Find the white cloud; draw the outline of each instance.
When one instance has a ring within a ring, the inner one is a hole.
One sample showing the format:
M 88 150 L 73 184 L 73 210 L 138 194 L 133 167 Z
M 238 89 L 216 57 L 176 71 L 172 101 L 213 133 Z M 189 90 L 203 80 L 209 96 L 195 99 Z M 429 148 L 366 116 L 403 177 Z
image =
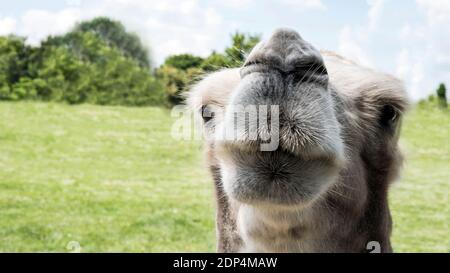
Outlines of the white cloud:
M 226 7 L 236 9 L 246 8 L 252 4 L 253 2 L 254 4 L 254 0 L 229 0 L 225 1 L 221 0 L 214 1 L 214 2 L 224 7 Z
M 327 6 L 323 2 L 322 0 L 282 0 L 274 2 L 266 1 L 269 5 L 282 5 L 290 7 L 295 9 L 296 12 L 301 11 L 322 10 L 326 10 Z M 244 9 L 249 7 L 254 4 L 260 4 L 264 1 L 260 0 L 261 1 L 250 0 L 229 0 L 225 1 L 221 0 L 213 0 L 208 2 L 210 2 L 217 6 L 235 9 Z
M 394 44 L 400 48 L 392 61 L 393 72 L 404 81 L 411 98 L 415 100 L 425 97 L 435 89 L 441 81 L 445 81 L 450 86 L 450 40 L 443 37 L 450 37 L 450 0 L 416 0 L 416 4 L 418 15 L 406 22 L 398 30 L 397 40 L 388 41 L 388 44 Z M 386 7 L 387 0 L 367 0 L 369 6 L 366 23 L 362 25 L 353 25 L 344 27 L 340 33 L 338 50 L 341 54 L 366 66 L 373 66 L 374 63 L 368 49 L 373 48 L 374 43 L 382 45 L 386 41 L 381 39 L 388 39 L 384 32 L 380 31 L 379 27 L 382 22 L 383 11 Z
M 204 15 L 205 17 L 205 21 L 207 25 L 211 26 L 215 25 L 219 25 L 222 21 L 222 17 L 220 15 L 215 9 L 211 8 L 207 8 Z
M 372 67 L 374 64 L 365 49 L 371 41 L 371 34 L 377 30 L 383 10 L 385 4 L 385 0 L 366 0 L 369 7 L 367 15 L 367 21 L 365 25 L 346 26 L 340 31 L 338 45 L 338 52 L 348 58 L 365 66 Z
M 151 45 L 155 45 L 151 49 L 153 58 L 156 64 L 162 63 L 165 57 L 172 54 L 189 53 L 205 56 L 210 53 L 212 49 L 216 47 L 216 41 L 219 36 L 223 34 L 223 19 L 216 6 L 205 4 L 196 0 L 192 0 L 181 2 L 173 0 L 165 1 L 155 6 L 148 1 L 132 0 L 133 1 L 115 0 L 105 0 L 101 9 L 109 11 L 106 15 L 111 16 L 120 20 L 126 24 L 128 28 L 138 32 L 146 44 Z
M 101 15 L 122 21 L 129 30 L 138 32 L 144 43 L 150 47 L 155 64 L 161 64 L 165 57 L 171 54 L 177 54 L 186 52 L 205 56 L 217 45 L 216 41 L 218 36 L 223 35 L 223 19 L 216 6 L 194 0 L 179 1 L 175 0 L 156 1 L 138 0 L 102 0 L 93 2 L 85 2 L 81 5 L 69 5 L 65 9 L 54 11 L 39 9 L 28 9 L 18 16 L 13 18 L 0 18 L 0 34 L 5 34 L 13 32 L 26 37 L 29 44 L 36 45 L 49 35 L 57 35 L 66 32 L 74 26 L 76 22 L 89 19 Z
M 0 18 L 0 35 L 6 35 L 10 34 L 14 32 L 16 28 L 16 21 L 14 18 L 8 17 L 4 17 L 6 18 Z
M 450 85 L 450 40 L 443 37 L 450 37 L 450 1 L 435 0 L 431 1 L 423 0 L 416 0 L 417 7 L 424 17 L 422 22 L 411 22 L 405 23 L 401 31 L 400 40 L 402 47 L 397 57 L 397 76 L 404 80 L 413 99 L 417 100 L 428 95 L 443 81 Z
M 339 39 L 338 43 L 339 45 L 338 49 L 339 53 L 350 59 L 359 63 L 365 66 L 372 66 L 372 63 L 366 52 L 365 52 L 357 39 L 350 26 L 345 26 L 341 31 L 339 35 Z
M 398 55 L 396 61 L 397 71 L 396 69 L 396 74 L 399 78 L 404 79 L 407 84 L 408 90 L 409 95 L 410 94 L 411 98 L 416 99 L 420 98 L 423 94 L 421 87 L 421 83 L 425 77 L 424 73 L 425 73 L 424 63 L 420 60 L 414 58 L 413 54 L 407 49 L 402 49 Z
M 183 1 L 175 0 L 153 1 L 143 0 L 103 0 L 102 3 L 106 7 L 123 10 L 125 11 L 133 9 L 135 11 L 140 12 L 144 11 L 147 12 L 151 11 L 166 12 L 176 12 L 184 14 L 190 14 L 197 8 L 199 4 L 199 0 L 185 0 Z
M 320 0 L 281 0 L 280 2 L 287 5 L 291 6 L 301 11 L 314 10 L 324 10 L 326 9 L 326 5 Z
M 382 14 L 385 3 L 385 0 L 368 0 L 369 7 L 368 18 L 368 29 L 371 30 L 375 30 L 377 27 Z
M 416 0 L 417 4 L 420 10 L 424 10 L 427 16 L 428 24 L 433 25 L 444 23 L 448 23 L 450 19 L 450 1 L 446 0 Z
M 28 37 L 27 42 L 31 44 L 37 44 L 48 35 L 54 35 L 63 33 L 69 30 L 75 23 L 81 19 L 81 10 L 74 8 L 70 8 L 55 12 L 51 12 L 44 10 L 30 10 L 24 13 L 21 17 L 18 30 L 19 34 Z

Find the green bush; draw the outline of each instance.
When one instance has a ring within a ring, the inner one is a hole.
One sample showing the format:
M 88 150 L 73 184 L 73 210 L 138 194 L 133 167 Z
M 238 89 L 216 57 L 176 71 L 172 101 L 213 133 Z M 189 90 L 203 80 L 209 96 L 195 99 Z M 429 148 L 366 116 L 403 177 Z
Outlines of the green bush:
M 137 105 L 135 106 L 162 104 L 164 100 L 164 94 L 162 87 L 150 73 L 148 69 L 139 66 L 131 59 L 124 56 L 119 49 L 109 46 L 93 33 L 87 32 L 78 32 L 71 35 L 71 47 L 49 47 L 46 53 L 47 56 L 37 69 L 37 74 L 52 84 L 51 88 L 50 99 L 64 101 L 71 103 L 80 103 L 85 102 L 104 105 Z M 60 88 L 66 92 L 59 92 Z
M 181 54 L 177 55 L 173 55 L 168 57 L 165 61 L 165 65 L 166 65 L 182 70 L 187 70 L 191 68 L 196 68 L 200 67 L 203 61 L 203 58 L 189 54 Z
M 445 84 L 441 83 L 438 88 L 436 92 L 437 93 L 438 105 L 443 108 L 447 108 L 448 104 L 447 103 L 446 92 L 446 88 Z
M 229 61 L 228 61 L 231 67 L 238 67 L 242 65 L 245 60 L 247 55 L 253 48 L 261 39 L 260 35 L 244 34 L 245 33 L 235 32 L 231 37 L 232 42 L 231 46 L 225 49 L 225 54 Z
M 205 72 L 210 72 L 218 70 L 229 67 L 231 67 L 231 63 L 229 59 L 224 55 L 213 51 L 211 55 L 210 55 L 202 62 L 201 67 Z
M 183 99 L 182 93 L 187 90 L 187 89 L 199 76 L 203 74 L 203 71 L 199 68 L 194 67 L 184 70 L 178 69 L 169 65 L 164 65 L 156 70 L 156 75 L 163 85 L 166 93 L 169 105 L 176 105 L 182 103 Z
M 109 20 L 105 18 L 99 18 L 88 22 L 81 23 L 72 31 L 62 36 L 49 37 L 41 43 L 41 46 L 33 48 L 25 45 L 23 38 L 13 36 L 7 37 L 0 37 L 0 100 L 13 100 L 36 99 L 47 101 L 53 101 L 66 102 L 71 104 L 86 103 L 109 105 L 121 105 L 138 106 L 164 104 L 166 99 L 163 87 L 150 71 L 147 52 L 135 35 L 126 33 L 122 25 L 118 22 Z
M 238 67 L 242 65 L 247 55 L 260 39 L 261 36 L 244 34 L 237 32 L 231 36 L 232 46 L 225 48 L 224 53 L 218 53 L 214 51 L 204 59 L 200 57 L 189 54 L 184 54 L 174 55 L 167 57 L 163 65 L 156 69 L 156 76 L 162 83 L 170 105 L 175 105 L 183 102 L 183 98 L 182 93 L 188 89 L 190 85 L 196 81 L 203 74 L 219 70 L 225 68 L 229 68 Z
M 119 22 L 106 17 L 98 17 L 90 21 L 81 22 L 75 27 L 73 32 L 91 32 L 103 40 L 107 45 L 118 49 L 127 57 L 135 61 L 140 66 L 144 68 L 150 68 L 150 60 L 147 48 L 142 44 L 140 38 L 134 33 L 127 32 L 123 25 Z
M 32 51 L 31 47 L 25 45 L 25 39 L 17 36 L 7 36 L 5 37 L 0 37 L 0 100 L 16 100 L 23 97 L 23 90 L 18 90 L 14 91 L 13 85 L 19 82 L 22 77 L 28 77 L 28 71 L 29 57 Z

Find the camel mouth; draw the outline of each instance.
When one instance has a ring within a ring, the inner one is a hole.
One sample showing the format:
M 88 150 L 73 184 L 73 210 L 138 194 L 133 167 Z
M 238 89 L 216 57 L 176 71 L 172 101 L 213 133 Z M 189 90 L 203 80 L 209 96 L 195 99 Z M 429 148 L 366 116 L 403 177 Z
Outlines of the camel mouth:
M 253 152 L 240 150 L 228 151 L 228 156 L 222 157 L 222 168 L 223 186 L 228 195 L 238 202 L 256 206 L 274 205 L 283 207 L 304 206 L 310 203 L 326 191 L 326 189 L 336 181 L 339 171 L 342 167 L 341 162 L 332 155 L 327 155 L 311 158 L 300 157 L 287 151 L 279 150 L 271 152 Z

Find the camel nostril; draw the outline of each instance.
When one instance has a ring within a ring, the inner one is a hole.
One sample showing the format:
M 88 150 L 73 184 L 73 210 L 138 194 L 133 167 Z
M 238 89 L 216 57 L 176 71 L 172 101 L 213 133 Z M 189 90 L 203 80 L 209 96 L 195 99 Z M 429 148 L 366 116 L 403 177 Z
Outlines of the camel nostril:
M 244 65 L 244 69 L 240 76 L 245 76 L 253 72 L 259 72 L 275 70 L 281 72 L 282 75 L 294 75 L 293 80 L 313 79 L 315 82 L 328 82 L 328 75 L 322 57 L 319 51 L 301 37 L 296 31 L 289 29 L 277 29 L 267 41 L 261 43 L 255 47 L 249 55 Z

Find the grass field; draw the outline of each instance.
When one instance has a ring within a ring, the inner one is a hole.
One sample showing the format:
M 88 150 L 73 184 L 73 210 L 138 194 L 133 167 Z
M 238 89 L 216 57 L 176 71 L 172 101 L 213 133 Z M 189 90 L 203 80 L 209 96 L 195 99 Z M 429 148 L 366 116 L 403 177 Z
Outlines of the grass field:
M 4 103 L 0 104 L 0 251 L 25 251 L 29 252 L 68 251 L 69 242 L 79 242 L 83 252 L 182 252 L 186 251 L 205 252 L 214 251 L 214 207 L 212 186 L 207 172 L 203 167 L 200 143 L 177 141 L 170 137 L 171 118 L 168 110 L 157 108 L 104 107 L 85 105 L 77 106 L 43 103 Z M 401 143 L 407 159 L 402 180 L 394 185 L 390 198 L 394 221 L 393 241 L 395 250 L 401 252 L 448 252 L 450 248 L 450 140 L 450 113 L 426 107 L 411 112 L 405 122 Z

